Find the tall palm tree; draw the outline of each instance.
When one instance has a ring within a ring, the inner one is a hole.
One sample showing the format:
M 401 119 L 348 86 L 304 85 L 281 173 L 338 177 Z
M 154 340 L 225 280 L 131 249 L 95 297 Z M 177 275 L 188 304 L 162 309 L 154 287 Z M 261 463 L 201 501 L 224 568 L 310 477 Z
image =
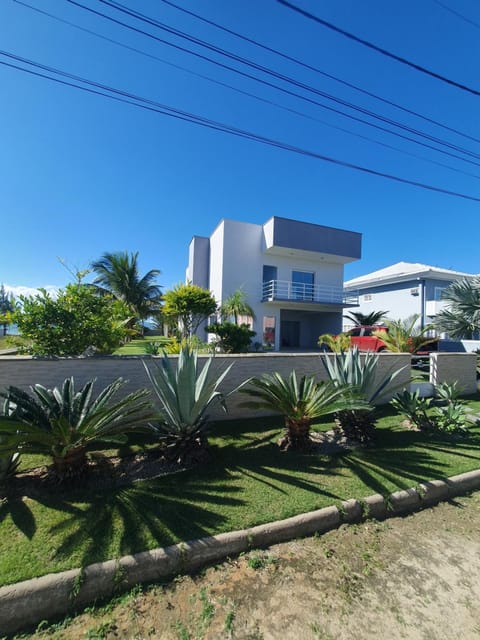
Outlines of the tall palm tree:
M 109 293 L 126 304 L 135 320 L 143 320 L 159 309 L 162 292 L 160 287 L 155 281 L 160 272 L 157 268 L 150 270 L 141 278 L 138 269 L 138 253 L 125 252 L 104 253 L 100 259 L 91 263 L 91 269 L 97 274 L 92 284 L 102 293 Z
M 435 324 L 436 328 L 449 334 L 450 338 L 457 339 L 475 339 L 479 337 L 480 333 L 480 276 L 472 279 L 464 279 L 453 282 L 443 293 L 442 300 L 447 301 L 449 307 L 439 312 L 435 320 Z
M 379 311 L 375 312 L 372 312 L 368 314 L 364 314 L 360 312 L 351 312 L 343 317 L 351 321 L 352 321 L 355 326 L 372 326 L 378 324 L 386 315 L 389 311 Z
M 220 310 L 222 317 L 226 319 L 232 316 L 234 317 L 234 323 L 238 326 L 238 316 L 243 315 L 251 317 L 254 321 L 255 317 L 255 314 L 252 308 L 247 301 L 245 292 L 240 288 L 239 288 L 223 301 Z

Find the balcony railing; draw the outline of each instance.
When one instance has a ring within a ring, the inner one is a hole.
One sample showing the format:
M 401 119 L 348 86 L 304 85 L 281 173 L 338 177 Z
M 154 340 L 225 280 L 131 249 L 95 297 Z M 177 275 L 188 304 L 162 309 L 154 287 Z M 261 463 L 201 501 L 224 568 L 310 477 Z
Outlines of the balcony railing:
M 343 288 L 326 285 L 318 285 L 279 280 L 272 280 L 263 283 L 262 296 L 262 301 L 293 301 L 317 303 L 324 303 L 344 305 L 358 305 L 358 292 L 352 291 L 345 291 Z

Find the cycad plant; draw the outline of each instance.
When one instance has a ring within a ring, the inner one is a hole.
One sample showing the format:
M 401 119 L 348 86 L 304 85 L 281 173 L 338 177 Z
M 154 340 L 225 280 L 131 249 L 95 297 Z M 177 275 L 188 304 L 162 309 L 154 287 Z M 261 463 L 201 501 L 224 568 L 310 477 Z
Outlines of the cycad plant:
M 0 396 L 4 399 L 0 412 L 0 436 L 5 440 L 0 446 L 0 455 L 16 450 L 20 452 L 47 455 L 52 458 L 55 470 L 60 478 L 76 475 L 84 469 L 87 461 L 87 448 L 101 442 L 125 442 L 127 432 L 138 430 L 153 418 L 153 407 L 146 397 L 149 392 L 145 389 L 137 391 L 112 404 L 112 398 L 125 383 L 120 377 L 102 390 L 96 399 L 92 401 L 92 393 L 95 380 L 90 380 L 79 391 L 75 391 L 74 378 L 66 378 L 61 388 L 50 389 L 38 384 L 31 387 L 32 395 L 17 387 L 10 386 L 0 392 Z
M 435 339 L 425 335 L 435 327 L 429 324 L 422 328 L 418 327 L 417 322 L 419 318 L 419 314 L 415 314 L 403 320 L 390 320 L 386 322 L 388 332 L 382 331 L 374 331 L 373 334 L 384 342 L 387 351 L 401 353 L 415 353 L 427 344 L 432 343 Z
M 160 366 L 153 362 L 152 370 L 144 363 L 145 368 L 155 393 L 160 403 L 160 411 L 158 422 L 152 426 L 164 445 L 168 456 L 181 463 L 196 459 L 203 451 L 207 444 L 207 436 L 208 420 L 207 411 L 214 402 L 219 402 L 226 412 L 225 396 L 218 388 L 231 369 L 231 365 L 221 372 L 211 370 L 212 358 L 208 358 L 201 371 L 198 366 L 197 353 L 188 346 L 183 346 L 179 354 L 176 369 L 165 353 Z
M 330 379 L 334 385 L 344 389 L 349 389 L 350 396 L 362 399 L 366 402 L 365 407 L 337 411 L 335 415 L 337 424 L 347 438 L 363 443 L 369 442 L 373 438 L 376 421 L 374 404 L 392 390 L 394 381 L 404 367 L 389 373 L 380 380 L 376 380 L 376 375 L 379 356 L 371 351 L 361 354 L 356 347 L 345 353 L 321 356 L 322 360 Z
M 280 443 L 280 449 L 285 450 L 293 449 L 307 452 L 311 447 L 310 430 L 312 422 L 320 417 L 353 407 L 363 406 L 363 402 L 348 396 L 343 388 L 336 386 L 332 383 L 322 382 L 317 382 L 314 376 L 302 376 L 299 381 L 294 369 L 286 379 L 280 373 L 266 374 L 258 378 L 251 378 L 240 392 L 250 395 L 252 399 L 241 404 L 249 408 L 271 410 L 284 415 L 286 432 Z

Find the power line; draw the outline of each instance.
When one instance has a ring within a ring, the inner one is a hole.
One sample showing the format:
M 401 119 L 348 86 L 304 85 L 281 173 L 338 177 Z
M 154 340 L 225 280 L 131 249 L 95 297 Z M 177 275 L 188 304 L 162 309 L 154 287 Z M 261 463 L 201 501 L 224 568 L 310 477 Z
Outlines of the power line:
M 462 20 L 475 27 L 480 30 L 480 24 L 467 17 L 461 13 L 454 9 L 448 6 L 439 0 L 432 0 L 434 2 L 445 10 L 453 14 Z
M 118 3 L 113 4 L 105 0 L 99 0 L 100 2 L 147 23 L 225 56 L 299 87 L 374 118 L 402 129 L 446 147 L 457 150 L 471 157 L 480 159 L 480 155 L 463 148 L 374 113 L 323 92 L 236 55 L 172 28 L 144 15 L 124 7 Z M 196 57 L 265 85 L 334 113 L 438 152 L 476 166 L 480 166 L 478 163 L 414 139 L 339 110 L 265 80 L 257 77 L 174 43 L 164 39 L 82 4 L 76 0 L 65 0 L 69 3 L 124 27 L 130 30 L 146 36 L 161 43 Z
M 480 179 L 480 175 L 465 171 L 447 164 L 428 158 L 361 134 L 310 115 L 292 108 L 287 107 L 274 101 L 243 90 L 223 82 L 181 66 L 139 49 L 110 38 L 90 29 L 85 28 L 48 12 L 32 6 L 20 0 L 13 0 L 18 4 L 74 28 L 126 49 L 173 67 L 195 76 L 229 89 L 298 116 L 321 124 L 328 127 L 377 145 L 420 160 L 438 166 L 442 167 L 461 174 Z
M 460 131 L 413 110 L 405 107 L 338 77 L 326 72 L 295 57 L 289 55 L 217 23 L 183 7 L 180 6 L 169 0 L 160 0 L 161 2 L 216 28 L 269 52 L 277 55 L 291 62 L 293 62 L 305 68 L 361 93 L 418 118 L 461 136 L 476 142 L 480 142 L 480 139 Z M 432 0 L 435 2 L 441 3 L 436 0 Z M 20 0 L 13 0 L 17 2 Z
M 17 64 L 0 60 L 1 65 L 67 86 L 137 107 L 225 133 L 257 142 L 294 153 L 358 171 L 435 192 L 453 196 L 480 203 L 480 197 L 470 195 L 445 189 L 383 172 L 299 147 L 208 119 L 126 92 L 70 73 L 41 64 L 5 51 L 0 51 L 0 55 L 44 71 L 38 71 L 22 67 Z M 47 69 L 49 73 L 59 74 L 62 78 L 56 78 L 46 73 Z M 80 86 L 78 82 L 84 83 L 90 86 Z
M 329 29 L 365 46 L 385 56 L 395 60 L 420 72 L 457 88 L 480 97 L 480 91 L 451 79 L 400 56 L 342 29 L 331 23 L 285 0 L 277 0 L 278 3 Z

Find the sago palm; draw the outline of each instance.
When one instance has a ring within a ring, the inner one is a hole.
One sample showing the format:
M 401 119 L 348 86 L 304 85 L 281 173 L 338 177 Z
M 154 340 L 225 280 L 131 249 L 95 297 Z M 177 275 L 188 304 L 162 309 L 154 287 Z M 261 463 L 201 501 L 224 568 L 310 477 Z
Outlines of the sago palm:
M 415 314 L 403 320 L 391 320 L 386 322 L 388 331 L 374 331 L 373 334 L 384 342 L 387 351 L 401 353 L 415 353 L 425 346 L 431 343 L 435 339 L 425 335 L 435 327 L 431 323 L 422 328 L 418 327 L 419 314 Z
M 281 450 L 293 449 L 307 452 L 311 448 L 310 429 L 313 421 L 325 415 L 332 414 L 346 408 L 364 406 L 363 401 L 349 397 L 344 389 L 327 382 L 317 382 L 314 376 L 302 376 L 299 381 L 294 369 L 286 379 L 279 373 L 268 374 L 248 380 L 248 385 L 240 389 L 241 393 L 248 394 L 252 399 L 241 404 L 249 408 L 271 410 L 276 413 L 280 412 L 285 418 L 286 433 L 280 443 Z
M 91 267 L 96 275 L 93 284 L 99 291 L 109 293 L 126 304 L 135 319 L 143 320 L 160 307 L 161 292 L 160 286 L 155 281 L 161 271 L 155 269 L 148 271 L 142 278 L 139 273 L 138 262 L 138 252 L 130 254 L 126 252 L 104 253 L 99 260 L 92 262 Z
M 171 360 L 165 353 L 160 366 L 154 364 L 152 370 L 144 363 L 147 374 L 160 404 L 160 410 L 157 422 L 152 425 L 161 442 L 166 448 L 167 455 L 179 462 L 183 462 L 194 459 L 200 454 L 207 444 L 208 410 L 214 402 L 218 402 L 226 412 L 225 395 L 218 389 L 233 365 L 220 372 L 211 370 L 213 358 L 209 357 L 200 372 L 198 365 L 197 353 L 188 346 L 182 346 L 175 369 Z
M 126 433 L 144 428 L 154 415 L 152 405 L 146 398 L 149 392 L 145 389 L 134 392 L 115 402 L 111 399 L 125 383 L 120 377 L 102 390 L 96 399 L 92 400 L 94 380 L 87 382 L 79 391 L 75 391 L 74 378 L 67 378 L 61 388 L 50 389 L 38 384 L 31 387 L 32 395 L 17 387 L 10 386 L 0 392 L 4 404 L 0 408 L 0 435 L 4 442 L 0 446 L 0 455 L 16 450 L 21 453 L 27 453 L 47 455 L 51 457 L 56 471 L 60 477 L 77 474 L 84 468 L 87 461 L 87 448 L 98 442 L 124 442 Z

